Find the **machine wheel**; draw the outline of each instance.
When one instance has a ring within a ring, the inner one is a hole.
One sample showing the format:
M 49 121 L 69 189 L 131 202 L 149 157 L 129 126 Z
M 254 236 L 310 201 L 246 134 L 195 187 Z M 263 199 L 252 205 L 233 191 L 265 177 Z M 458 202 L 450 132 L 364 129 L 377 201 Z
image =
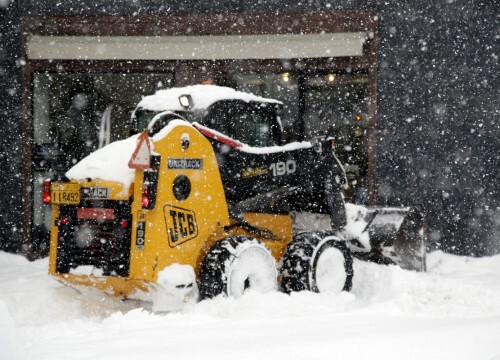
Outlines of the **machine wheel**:
M 281 277 L 281 287 L 286 292 L 307 290 L 317 292 L 332 292 L 339 293 L 342 291 L 350 291 L 352 286 L 353 270 L 353 261 L 350 252 L 345 243 L 336 236 L 332 236 L 325 233 L 317 232 L 305 232 L 296 236 L 288 246 L 283 257 L 280 273 Z
M 248 289 L 259 292 L 267 292 L 277 288 L 277 268 L 275 260 L 267 248 L 260 242 L 255 239 L 244 236 L 237 236 L 224 239 L 216 243 L 208 252 L 202 263 L 199 281 L 200 298 L 203 299 L 215 297 L 220 294 L 224 294 L 228 296 L 239 297 Z

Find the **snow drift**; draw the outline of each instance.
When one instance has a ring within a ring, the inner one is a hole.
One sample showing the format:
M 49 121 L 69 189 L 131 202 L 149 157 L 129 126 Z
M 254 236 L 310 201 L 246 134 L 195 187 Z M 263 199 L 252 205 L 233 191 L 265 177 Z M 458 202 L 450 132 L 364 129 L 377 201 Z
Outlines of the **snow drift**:
M 408 272 L 395 266 L 384 266 L 358 261 L 354 263 L 355 276 L 352 292 L 338 295 L 303 292 L 287 295 L 276 291 L 265 294 L 250 293 L 236 299 L 219 297 L 186 307 L 180 312 L 157 314 L 151 311 L 149 304 L 116 300 L 90 288 L 83 293 L 62 286 L 47 275 L 47 259 L 30 263 L 21 256 L 0 253 L 0 359 L 133 359 L 140 358 L 211 359 L 324 359 L 329 358 L 360 359 L 466 359 L 491 360 L 500 358 L 500 256 L 476 259 L 460 257 L 434 252 L 428 256 L 429 273 Z

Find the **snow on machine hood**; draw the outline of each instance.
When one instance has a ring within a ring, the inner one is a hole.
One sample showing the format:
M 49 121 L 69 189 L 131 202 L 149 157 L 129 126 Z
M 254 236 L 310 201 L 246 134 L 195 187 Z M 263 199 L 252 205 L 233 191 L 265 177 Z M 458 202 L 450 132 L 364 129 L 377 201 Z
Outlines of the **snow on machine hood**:
M 139 133 L 126 139 L 114 142 L 90 154 L 75 165 L 65 174 L 69 179 L 76 180 L 80 180 L 88 178 L 105 180 L 118 182 L 124 185 L 124 189 L 126 192 L 134 180 L 135 174 L 135 170 L 128 167 L 129 161 L 137 145 L 137 140 Z M 151 149 L 154 150 L 154 142 L 158 141 L 169 134 L 176 126 L 184 125 L 191 126 L 189 123 L 181 120 L 173 120 L 157 134 L 152 137 Z

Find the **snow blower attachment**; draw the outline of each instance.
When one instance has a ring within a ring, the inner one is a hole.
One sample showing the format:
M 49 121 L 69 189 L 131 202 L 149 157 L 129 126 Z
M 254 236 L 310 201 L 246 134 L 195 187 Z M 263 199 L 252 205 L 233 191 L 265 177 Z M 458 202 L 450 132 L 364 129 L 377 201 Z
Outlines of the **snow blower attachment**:
M 425 270 L 425 225 L 419 213 L 411 209 L 369 208 L 344 204 L 341 193 L 345 178 L 344 170 L 325 139 L 282 145 L 280 123 L 277 114 L 282 103 L 229 89 L 205 85 L 162 90 L 140 102 L 132 118 L 134 133 L 147 132 L 109 145 L 91 154 L 66 173 L 68 181 L 47 183 L 44 197 L 53 207 L 50 255 L 50 273 L 65 284 L 91 286 L 121 297 L 153 301 L 155 310 L 172 310 L 194 301 L 223 294 L 238 297 L 249 289 L 262 292 L 280 287 L 284 291 L 350 291 L 353 275 L 352 256 L 384 263 L 397 263 L 408 269 Z

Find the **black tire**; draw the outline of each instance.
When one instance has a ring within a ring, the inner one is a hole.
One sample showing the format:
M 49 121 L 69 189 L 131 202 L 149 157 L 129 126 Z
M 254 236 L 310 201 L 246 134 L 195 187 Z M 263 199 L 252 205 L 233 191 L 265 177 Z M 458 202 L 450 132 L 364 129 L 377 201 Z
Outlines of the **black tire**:
M 277 268 L 275 260 L 267 248 L 260 242 L 255 239 L 244 236 L 236 236 L 218 241 L 208 252 L 202 263 L 199 280 L 200 299 L 212 298 L 220 294 L 237 297 L 242 295 L 248 289 L 263 292 L 269 291 L 277 288 Z
M 324 232 L 305 232 L 297 235 L 288 246 L 283 257 L 280 271 L 281 287 L 287 293 L 306 290 L 317 292 L 332 291 L 338 292 L 345 291 L 350 291 L 352 287 L 353 269 L 353 261 L 349 250 L 344 241 L 337 237 Z M 327 270 L 331 276 L 323 276 L 318 272 Z M 328 284 L 331 279 L 332 284 Z

